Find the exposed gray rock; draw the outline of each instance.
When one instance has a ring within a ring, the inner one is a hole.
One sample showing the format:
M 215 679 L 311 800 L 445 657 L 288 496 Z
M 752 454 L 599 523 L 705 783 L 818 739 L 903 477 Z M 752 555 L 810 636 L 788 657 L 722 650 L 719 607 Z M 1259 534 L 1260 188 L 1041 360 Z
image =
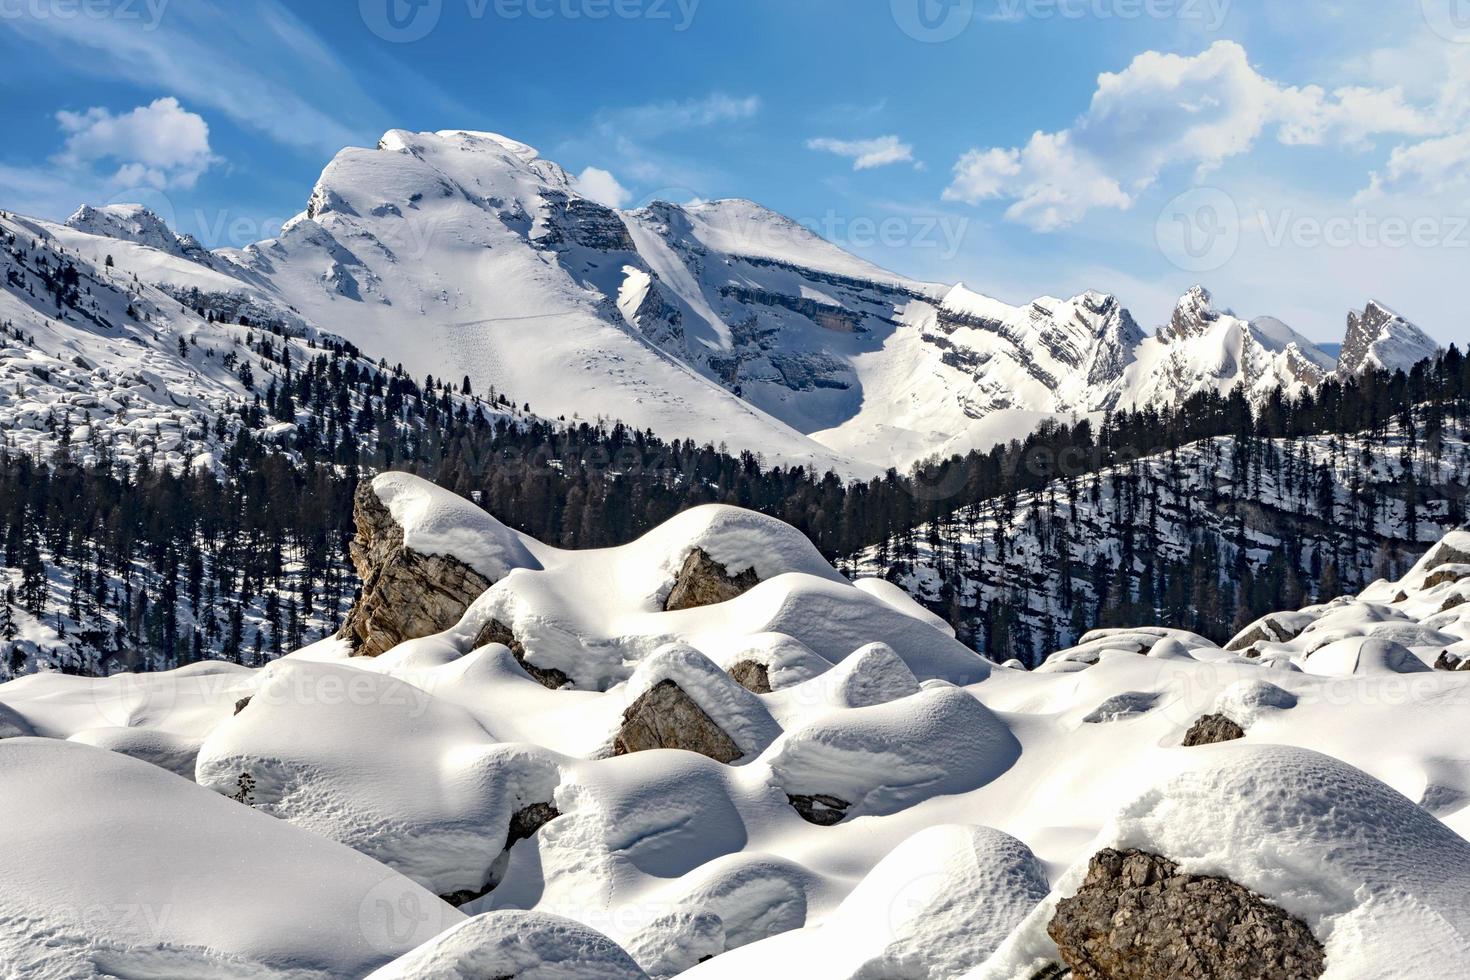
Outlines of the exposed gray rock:
M 1465 604 L 1470 601 L 1465 595 L 1457 593 L 1448 597 L 1439 611 L 1441 613 L 1448 612 Z
M 1470 564 L 1458 563 L 1441 565 L 1426 577 L 1424 588 L 1429 589 L 1447 582 L 1452 583 L 1470 579 Z
M 820 826 L 832 826 L 844 819 L 852 804 L 833 796 L 832 795 L 788 795 L 788 800 L 801 817 L 810 823 Z
M 1243 728 L 1231 719 L 1221 714 L 1212 714 L 1199 718 L 1187 733 L 1182 744 L 1186 748 L 1238 740 L 1246 737 Z
M 445 555 L 422 555 L 404 546 L 404 533 L 367 481 L 358 488 L 354 511 L 357 533 L 350 546 L 352 561 L 364 585 L 339 635 L 351 642 L 356 655 L 376 657 L 404 641 L 440 633 L 457 623 L 471 603 L 494 584 L 459 559 Z
M 238 715 L 251 703 L 252 697 L 247 696 L 236 701 L 233 714 Z
M 773 689 L 770 681 L 768 665 L 754 660 L 744 660 L 731 667 L 729 671 L 732 678 L 743 687 L 756 694 L 765 694 L 772 693 Z
M 1296 639 L 1305 630 L 1290 627 L 1272 618 L 1268 617 L 1250 628 L 1229 642 L 1225 649 L 1231 652 L 1241 652 L 1261 642 L 1285 643 Z
M 509 648 L 518 663 L 535 679 L 544 686 L 553 690 L 559 690 L 573 684 L 572 679 L 565 672 L 555 669 L 538 667 L 528 660 L 525 647 L 515 636 L 509 627 L 497 620 L 493 619 L 483 627 L 474 640 L 473 648 L 477 649 L 488 644 L 499 643 Z
M 1470 670 L 1470 658 L 1460 654 L 1454 654 L 1445 649 L 1440 655 L 1433 666 L 1436 671 L 1461 671 Z
M 1304 923 L 1227 878 L 1183 874 L 1168 858 L 1135 850 L 1123 852 L 1107 849 L 1093 856 L 1086 879 L 1076 895 L 1061 901 L 1047 929 L 1062 957 L 1078 980 L 1310 980 L 1323 975 L 1326 952 Z
M 679 749 L 699 753 L 722 763 L 731 763 L 743 756 L 743 752 L 723 729 L 673 681 L 666 679 L 641 695 L 624 713 L 621 725 L 614 739 L 614 755 L 624 755 L 655 749 Z
M 700 548 L 694 548 L 688 556 L 676 577 L 675 584 L 665 603 L 665 611 L 675 611 L 712 605 L 731 600 L 754 588 L 760 581 L 753 567 L 732 575 L 726 567 Z
M 503 879 L 505 861 L 511 848 L 520 841 L 530 839 L 543 826 L 562 815 L 552 803 L 534 803 L 516 812 L 511 819 L 503 851 L 492 867 L 490 879 L 480 890 L 467 889 L 440 896 L 447 904 L 459 907 L 484 896 L 494 890 Z

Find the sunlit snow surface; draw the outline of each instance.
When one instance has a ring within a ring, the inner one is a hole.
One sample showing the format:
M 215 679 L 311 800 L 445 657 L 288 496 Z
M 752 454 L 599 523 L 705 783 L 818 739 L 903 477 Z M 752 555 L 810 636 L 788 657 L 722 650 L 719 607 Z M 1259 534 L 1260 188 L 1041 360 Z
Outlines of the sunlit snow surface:
M 1227 875 L 1300 917 L 1326 946 L 1329 978 L 1453 975 L 1467 960 L 1470 930 L 1470 758 L 1463 749 L 1470 674 L 1429 668 L 1470 652 L 1470 533 L 1451 534 L 1400 582 L 1257 624 L 1231 652 L 1190 634 L 1155 628 L 1094 634 L 1032 673 L 997 667 L 968 652 L 927 614 L 876 585 L 852 586 L 816 563 L 799 535 L 774 521 L 723 507 L 692 511 L 626 548 L 571 554 L 528 541 L 419 481 L 394 475 L 376 483 L 413 540 L 504 561 L 509 571 L 455 628 L 364 661 L 333 640 L 257 671 L 211 663 L 163 674 L 99 679 L 37 674 L 0 687 L 0 758 L 0 961 L 31 976 L 357 977 L 693 977 L 1020 977 L 1057 955 L 1044 930 L 1056 901 L 1077 889 L 1089 857 L 1103 846 L 1138 847 L 1172 857 L 1186 872 Z M 609 757 L 611 739 L 629 702 L 662 680 L 674 680 L 747 754 L 729 765 L 677 750 Z M 696 543 L 734 571 L 755 565 L 763 583 L 733 602 L 670 614 L 659 611 L 683 558 Z M 556 692 L 536 683 L 503 645 L 469 648 L 490 612 L 508 616 L 532 663 L 565 671 L 574 684 Z M 1179 747 L 1197 718 L 1223 711 L 1248 733 L 1231 745 Z M 806 823 L 787 798 L 822 794 L 852 805 L 835 827 Z M 501 856 L 513 813 L 549 802 L 562 814 Z M 720 669 L 751 658 L 769 665 L 773 694 L 745 692 Z M 494 881 L 498 887 L 457 910 L 434 898 Z

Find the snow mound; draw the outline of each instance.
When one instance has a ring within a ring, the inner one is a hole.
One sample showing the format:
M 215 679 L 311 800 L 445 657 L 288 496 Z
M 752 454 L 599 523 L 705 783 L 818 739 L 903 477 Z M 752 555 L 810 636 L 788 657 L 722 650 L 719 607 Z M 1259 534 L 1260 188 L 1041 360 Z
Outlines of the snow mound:
M 513 978 L 517 980 L 649 980 L 625 950 L 606 937 L 574 921 L 542 913 L 506 911 L 477 916 L 455 925 L 420 948 L 371 974 L 369 980 L 448 980 L 452 978 Z
M 552 757 L 521 746 L 498 743 L 468 711 L 393 677 L 348 666 L 285 660 L 266 668 L 248 706 L 212 731 L 199 752 L 195 777 L 201 785 L 243 799 L 262 811 L 363 852 L 439 894 L 483 890 L 504 847 L 512 814 L 529 804 L 549 801 L 560 777 Z
M 35 736 L 35 732 L 29 723 L 15 710 L 0 702 L 0 739 Z
M 912 696 L 920 691 L 919 681 L 900 657 L 886 644 L 874 643 L 857 650 L 818 681 L 826 690 L 828 702 L 837 707 L 858 708 L 882 704 Z
M 143 762 L 74 742 L 23 738 L 0 741 L 0 823 L 24 834 L 25 845 L 0 850 L 0 963 L 15 976 L 241 976 L 269 978 L 360 976 L 404 953 L 461 919 L 461 915 L 415 884 L 354 851 L 264 815 Z
M 851 804 L 850 816 L 895 813 L 929 797 L 971 791 L 1000 776 L 1017 760 L 1021 747 L 1004 723 L 966 691 L 941 687 L 885 704 L 830 713 L 782 737 L 763 758 L 782 789 L 789 795 L 830 796 Z
M 422 555 L 445 555 L 457 558 L 493 582 L 504 577 L 513 569 L 542 567 L 532 548 L 540 550 L 540 544 L 513 531 L 470 502 L 423 479 L 405 473 L 387 473 L 373 479 L 372 489 L 404 532 L 404 546 Z
M 673 681 L 744 752 L 743 761 L 751 761 L 780 735 L 780 729 L 759 697 L 744 688 L 706 656 L 687 645 L 672 644 L 661 649 L 641 664 L 627 684 L 624 695 L 629 706 L 664 681 Z
M 1382 639 L 1354 637 L 1334 641 L 1313 651 L 1304 661 L 1303 668 L 1307 673 L 1323 676 L 1340 676 L 1421 673 L 1431 669 L 1402 644 Z
M 937 615 L 919 603 L 906 591 L 897 585 L 884 579 L 868 577 L 854 580 L 854 585 L 861 590 L 887 603 L 896 609 L 932 626 L 951 637 L 955 636 L 954 627 Z
M 191 740 L 156 729 L 119 727 L 87 730 L 72 735 L 69 740 L 120 753 L 154 765 L 191 780 L 194 776 L 199 745 Z

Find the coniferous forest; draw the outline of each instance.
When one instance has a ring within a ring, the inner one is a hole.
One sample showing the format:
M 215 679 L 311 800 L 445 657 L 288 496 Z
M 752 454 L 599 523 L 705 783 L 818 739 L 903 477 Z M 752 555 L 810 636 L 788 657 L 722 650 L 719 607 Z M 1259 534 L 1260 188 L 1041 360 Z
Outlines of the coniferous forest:
M 0 446 L 0 535 L 5 569 L 0 624 L 7 676 L 38 660 L 75 673 L 167 668 L 209 657 L 254 665 L 336 631 L 357 589 L 346 546 L 353 533 L 351 503 L 359 479 L 385 469 L 412 470 L 476 501 L 512 527 L 567 548 L 622 544 L 688 507 L 719 501 L 759 510 L 797 526 L 843 570 L 899 580 L 957 626 L 961 638 L 994 657 L 1029 662 L 1095 626 L 1165 619 L 1220 641 L 1263 612 L 1330 597 L 1361 585 L 1360 563 L 1387 575 L 1465 517 L 1470 362 L 1455 348 L 1405 374 L 1368 373 L 1347 385 L 1334 380 L 1295 403 L 1276 396 L 1255 412 L 1240 393 L 1198 395 L 1169 411 L 1118 412 L 1099 422 L 1049 423 L 1022 441 L 855 484 L 680 440 L 667 441 L 617 424 L 542 420 L 514 408 L 504 394 L 475 395 L 466 381 L 414 380 L 339 343 L 292 364 L 292 346 L 261 330 L 249 346 L 272 370 L 268 388 L 215 420 L 214 432 L 227 446 L 218 468 L 186 471 L 109 459 L 104 445 L 83 465 L 66 449 L 40 459 Z M 274 422 L 310 418 L 283 438 L 262 436 Z

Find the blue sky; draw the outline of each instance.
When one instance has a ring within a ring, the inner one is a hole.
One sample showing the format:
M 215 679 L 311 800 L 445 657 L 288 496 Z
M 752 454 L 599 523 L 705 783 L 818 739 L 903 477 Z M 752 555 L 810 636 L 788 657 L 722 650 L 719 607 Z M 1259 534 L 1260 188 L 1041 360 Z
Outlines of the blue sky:
M 58 219 L 81 203 L 141 199 L 210 246 L 245 245 L 302 209 L 317 174 L 341 145 L 371 145 L 387 128 L 492 130 L 529 143 L 584 178 L 588 192 L 629 207 L 653 199 L 748 197 L 788 214 L 879 264 L 919 278 L 966 284 L 1014 302 L 1096 288 L 1118 293 L 1147 328 L 1165 319 L 1175 297 L 1198 280 L 1241 315 L 1274 314 L 1319 340 L 1339 341 L 1348 309 L 1376 296 L 1445 341 L 1470 339 L 1460 289 L 1470 258 L 1470 0 L 1272 3 L 1256 0 L 343 0 L 0 0 L 0 87 L 9 137 L 0 148 L 0 207 Z

